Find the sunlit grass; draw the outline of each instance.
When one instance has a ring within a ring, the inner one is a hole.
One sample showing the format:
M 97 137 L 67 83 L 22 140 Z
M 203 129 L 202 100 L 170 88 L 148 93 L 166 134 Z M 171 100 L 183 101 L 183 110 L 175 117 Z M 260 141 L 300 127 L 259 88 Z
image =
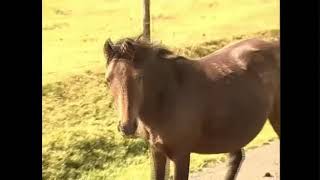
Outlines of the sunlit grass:
M 107 38 L 117 39 L 121 37 L 133 36 L 142 32 L 142 0 L 97 0 L 93 1 L 79 0 L 61 0 L 57 1 L 49 0 L 44 0 L 43 7 L 43 77 L 44 83 L 56 81 L 71 74 L 75 74 L 103 65 L 102 45 Z M 152 24 L 151 29 L 152 40 L 161 41 L 169 47 L 182 47 L 196 45 L 202 42 L 229 37 L 234 35 L 251 33 L 271 29 L 279 29 L 279 1 L 275 0 L 242 0 L 238 1 L 228 0 L 219 0 L 215 1 L 203 0 L 185 0 L 181 1 L 163 0 L 151 1 Z
M 118 39 L 139 34 L 142 28 L 142 0 L 97 0 L 93 1 L 77 0 L 43 0 L 43 7 L 43 147 L 42 167 L 43 167 L 43 179 L 80 179 L 85 180 L 108 179 L 125 180 L 148 179 L 150 175 L 150 162 L 146 143 L 141 140 L 130 140 L 122 138 L 116 130 L 117 118 L 112 105 L 112 99 L 104 85 L 104 59 L 102 51 L 102 46 L 106 38 Z M 225 0 L 210 1 L 206 0 L 184 0 L 179 1 L 159 0 L 151 1 L 152 27 L 152 39 L 162 43 L 183 55 L 197 57 L 205 55 L 217 49 L 234 40 L 250 37 L 260 37 L 271 39 L 279 36 L 279 1 L 261 0 L 241 0 L 237 1 Z M 217 155 L 202 155 L 192 154 L 191 171 L 196 171 L 202 167 L 227 160 L 225 154 Z M 268 123 L 267 123 L 261 133 L 245 148 L 249 150 L 277 137 Z

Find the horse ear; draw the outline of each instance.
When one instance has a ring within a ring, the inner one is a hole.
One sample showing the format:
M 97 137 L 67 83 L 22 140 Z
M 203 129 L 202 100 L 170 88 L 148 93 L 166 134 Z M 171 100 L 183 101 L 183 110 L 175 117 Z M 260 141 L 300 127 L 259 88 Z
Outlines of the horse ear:
M 104 54 L 107 61 L 108 64 L 109 62 L 112 58 L 114 54 L 113 44 L 110 38 L 108 39 L 107 39 L 104 45 Z
M 141 35 L 137 36 L 136 41 L 140 41 L 143 40 L 143 34 L 139 34 Z

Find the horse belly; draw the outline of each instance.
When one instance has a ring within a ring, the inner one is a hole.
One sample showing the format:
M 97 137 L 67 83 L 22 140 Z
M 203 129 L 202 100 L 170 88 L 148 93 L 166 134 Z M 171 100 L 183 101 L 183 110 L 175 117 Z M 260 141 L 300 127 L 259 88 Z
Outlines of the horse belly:
M 235 151 L 245 146 L 256 137 L 263 127 L 267 119 L 268 113 L 271 107 L 272 101 L 268 101 L 268 97 L 264 96 L 263 98 L 253 98 L 248 96 L 244 98 L 239 98 L 229 104 L 227 101 L 222 102 L 219 107 L 213 107 L 211 111 L 211 115 L 209 119 L 204 120 L 204 124 L 202 130 L 202 136 L 198 140 L 198 144 L 197 142 L 193 149 L 193 152 L 200 153 L 222 153 Z M 247 101 L 243 100 L 247 98 Z
M 205 135 L 200 138 L 195 145 L 192 150 L 192 152 L 204 154 L 208 154 L 225 153 L 236 151 L 245 146 L 256 137 L 261 130 L 263 126 L 266 121 L 266 118 L 265 118 L 258 121 L 256 121 L 254 125 L 248 124 L 240 129 L 241 128 L 232 128 L 228 129 L 228 128 L 221 129 L 221 131 L 214 133 L 211 134 L 213 135 Z M 232 129 L 236 129 L 234 131 L 230 130 Z

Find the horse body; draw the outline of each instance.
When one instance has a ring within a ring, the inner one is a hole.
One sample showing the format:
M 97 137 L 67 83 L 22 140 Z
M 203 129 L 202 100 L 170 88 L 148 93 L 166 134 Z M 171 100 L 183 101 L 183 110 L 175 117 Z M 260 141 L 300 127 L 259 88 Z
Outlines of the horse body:
M 279 76 L 279 44 L 271 43 L 256 39 L 250 39 L 235 43 L 197 60 L 190 60 L 186 58 L 177 56 L 167 56 L 168 54 L 146 57 L 148 59 L 154 59 L 144 63 L 142 67 L 144 76 L 143 85 L 143 97 L 138 116 L 140 128 L 144 131 L 140 135 L 150 142 L 154 156 L 156 171 L 156 179 L 161 180 L 164 176 L 165 156 L 175 162 L 175 180 L 188 178 L 188 171 L 191 152 L 208 154 L 223 153 L 231 153 L 231 167 L 226 179 L 234 179 L 239 168 L 243 153 L 242 148 L 252 140 L 260 131 L 268 117 L 276 132 L 280 135 L 279 126 L 280 117 L 279 100 L 280 81 Z
M 279 74 L 277 66 L 277 61 L 272 54 L 268 54 L 271 47 L 264 47 L 260 48 L 259 45 L 265 45 L 263 41 L 255 40 L 257 45 L 246 45 L 247 48 L 238 49 L 245 44 L 251 43 L 252 40 L 243 42 L 224 49 L 217 54 L 214 54 L 192 62 L 183 62 L 191 60 L 179 60 L 173 69 L 170 63 L 167 64 L 166 70 L 164 75 L 158 77 L 170 84 L 161 96 L 162 103 L 155 103 L 154 111 L 150 111 L 151 103 L 145 103 L 150 117 L 142 113 L 140 118 L 150 132 L 148 134 L 155 133 L 157 138 L 151 138 L 151 143 L 156 144 L 169 151 L 174 151 L 181 152 L 186 151 L 198 153 L 223 153 L 232 151 L 240 148 L 244 146 L 256 136 L 263 126 L 271 110 L 275 99 L 274 94 L 278 85 L 277 74 Z M 159 83 L 156 79 L 149 83 Z M 258 60 L 253 57 L 262 56 Z M 154 73 L 154 69 L 150 68 L 150 72 Z M 172 73 L 166 72 L 171 69 Z M 232 57 L 235 53 L 237 57 Z M 151 91 L 153 95 L 156 92 Z M 156 99 L 151 102 L 157 102 Z M 156 66 L 155 68 L 163 69 Z M 257 72 L 258 68 L 262 69 Z M 182 146 L 180 142 L 184 142 Z

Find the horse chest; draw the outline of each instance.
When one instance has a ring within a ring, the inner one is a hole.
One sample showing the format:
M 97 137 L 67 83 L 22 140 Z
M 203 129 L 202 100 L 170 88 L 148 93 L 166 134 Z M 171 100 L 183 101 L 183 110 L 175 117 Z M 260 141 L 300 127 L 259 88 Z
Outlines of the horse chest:
M 169 148 L 168 144 L 166 144 L 162 137 L 159 137 L 161 136 L 155 133 L 150 133 L 149 136 L 149 144 L 154 148 L 161 152 L 165 153 L 168 157 L 171 157 L 172 155 L 172 149 Z

